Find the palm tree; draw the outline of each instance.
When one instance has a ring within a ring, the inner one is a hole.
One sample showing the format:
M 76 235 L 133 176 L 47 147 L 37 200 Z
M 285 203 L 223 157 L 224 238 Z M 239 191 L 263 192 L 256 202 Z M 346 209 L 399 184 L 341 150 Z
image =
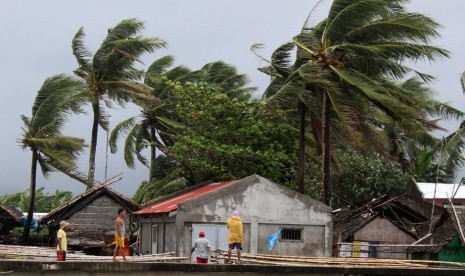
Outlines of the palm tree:
M 262 60 L 266 61 L 269 65 L 258 70 L 270 76 L 271 82 L 264 92 L 262 98 L 267 99 L 268 106 L 274 108 L 277 100 L 282 109 L 283 108 L 290 111 L 289 116 L 290 122 L 297 121 L 299 131 L 298 148 L 298 159 L 297 182 L 298 192 L 305 193 L 305 160 L 306 144 L 310 141 L 313 145 L 315 141 L 310 137 L 306 136 L 306 130 L 308 122 L 307 117 L 307 113 L 308 109 L 302 97 L 305 90 L 305 85 L 297 82 L 286 84 L 286 80 L 292 75 L 299 66 L 298 60 L 291 64 L 291 57 L 292 53 L 295 48 L 295 43 L 291 42 L 283 44 L 272 53 L 271 60 L 268 60 L 256 51 L 263 45 L 257 43 L 251 47 L 252 51 L 258 55 Z M 290 94 L 284 97 L 282 88 L 286 85 L 285 88 Z M 278 98 L 273 96 L 280 91 Z M 292 111 L 297 108 L 297 114 Z
M 234 66 L 228 64 L 222 61 L 216 61 L 207 64 L 203 66 L 197 74 L 200 74 L 197 80 L 199 82 L 201 81 L 206 83 L 209 87 L 227 95 L 231 98 L 246 101 L 250 99 L 252 94 L 256 89 L 255 87 L 248 87 L 249 80 L 246 74 L 239 74 Z
M 102 104 L 105 103 L 107 107 L 111 107 L 111 101 L 114 101 L 121 105 L 131 100 L 140 99 L 148 100 L 150 89 L 146 85 L 137 82 L 143 77 L 143 71 L 135 68 L 134 65 L 135 61 L 139 61 L 139 57 L 146 52 L 152 52 L 161 47 L 165 47 L 165 42 L 157 38 L 145 38 L 138 35 L 144 26 L 143 22 L 136 19 L 126 19 L 117 24 L 114 28 L 109 28 L 107 36 L 99 48 L 93 56 L 84 46 L 83 39 L 85 34 L 82 27 L 76 34 L 72 42 L 73 53 L 77 60 L 79 67 L 74 71 L 76 75 L 85 80 L 87 87 L 87 101 L 91 104 L 93 113 L 93 119 L 89 158 L 88 185 L 88 189 L 92 187 L 94 181 L 96 152 L 98 129 L 99 126 L 108 131 L 108 117 Z
M 314 133 L 316 140 L 320 139 L 322 153 L 324 202 L 330 205 L 331 191 L 330 164 L 331 158 L 331 146 L 336 140 L 338 134 L 350 138 L 346 141 L 355 145 L 361 145 L 378 138 L 372 122 L 391 120 L 398 122 L 401 127 L 408 129 L 416 126 L 417 111 L 412 106 L 404 91 L 396 85 L 393 79 L 400 79 L 411 73 L 416 74 L 424 80 L 432 80 L 431 76 L 416 71 L 402 63 L 406 61 L 414 61 L 422 59 L 433 60 L 440 57 L 448 57 L 448 51 L 429 45 L 428 42 L 439 35 L 436 30 L 438 24 L 424 15 L 406 12 L 402 5 L 407 1 L 397 0 L 334 0 L 327 17 L 313 28 L 305 30 L 293 40 L 299 48 L 297 60 L 307 59 L 288 79 L 282 89 L 273 96 L 282 98 L 294 91 L 290 88 L 304 86 L 305 90 L 300 92 L 313 116 L 311 124 L 319 127 L 320 135 Z M 339 130 L 332 134 L 332 130 Z
M 117 152 L 117 142 L 120 136 L 126 135 L 124 147 L 124 159 L 129 168 L 134 168 L 134 164 L 135 156 L 143 164 L 150 168 L 149 173 L 149 182 L 154 178 L 156 173 L 155 166 L 155 161 L 157 154 L 157 149 L 161 149 L 161 151 L 166 153 L 164 147 L 172 145 L 174 131 L 182 126 L 174 120 L 173 110 L 170 105 L 169 96 L 167 92 L 168 85 L 166 84 L 166 80 L 175 82 L 192 80 L 196 75 L 184 66 L 178 66 L 169 70 L 167 69 L 172 66 L 174 59 L 172 56 L 166 56 L 157 60 L 149 67 L 145 76 L 145 84 L 152 88 L 152 96 L 156 97 L 159 101 L 155 101 L 136 100 L 135 103 L 141 107 L 142 113 L 138 116 L 131 117 L 118 124 L 112 131 L 109 141 L 112 153 Z M 150 147 L 150 158 L 149 162 L 140 152 L 146 147 Z
M 465 113 L 449 105 L 434 99 L 434 93 L 425 83 L 417 78 L 410 78 L 400 84 L 399 87 L 405 91 L 404 96 L 409 98 L 409 100 L 417 110 L 418 114 L 416 121 L 416 127 L 408 129 L 403 129 L 394 121 L 384 125 L 383 131 L 387 137 L 388 143 L 390 146 L 390 155 L 395 158 L 401 165 L 404 170 L 408 170 L 414 176 L 417 181 L 421 181 L 436 182 L 436 175 L 439 171 L 439 180 L 442 182 L 448 182 L 452 181 L 458 168 L 457 159 L 460 155 L 454 154 L 461 152 L 456 146 L 454 149 L 450 143 L 447 147 L 445 142 L 451 140 L 450 135 L 443 140 L 435 137 L 432 131 L 447 131 L 437 124 L 443 120 L 455 120 L 462 119 Z
M 32 153 L 31 171 L 30 180 L 30 193 L 28 214 L 23 234 L 23 241 L 28 240 L 34 208 L 35 198 L 37 164 L 39 164 L 42 172 L 46 178 L 51 171 L 68 171 L 73 170 L 76 166 L 75 162 L 77 155 L 83 150 L 85 140 L 78 138 L 61 135 L 61 130 L 66 120 L 67 116 L 70 112 L 81 112 L 74 96 L 83 90 L 83 83 L 71 77 L 64 75 L 57 75 L 45 80 L 36 97 L 32 110 L 32 115 L 30 118 L 23 115 L 21 117 L 24 124 L 22 137 L 18 142 L 23 149 L 29 148 Z

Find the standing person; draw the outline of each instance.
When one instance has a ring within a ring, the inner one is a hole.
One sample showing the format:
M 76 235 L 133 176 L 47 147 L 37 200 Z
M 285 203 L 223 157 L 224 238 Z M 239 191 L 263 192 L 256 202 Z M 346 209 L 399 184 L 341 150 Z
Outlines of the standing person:
M 60 228 L 57 233 L 57 260 L 60 261 L 65 261 L 66 259 L 67 243 L 67 239 L 65 229 L 69 224 L 69 223 L 65 221 L 61 221 L 59 224 Z
M 201 264 L 208 263 L 209 258 L 211 254 L 211 247 L 208 239 L 205 238 L 205 234 L 204 231 L 200 231 L 199 234 L 199 238 L 197 238 L 194 242 L 193 246 L 190 253 L 192 256 L 192 253 L 196 250 L 197 250 L 197 254 L 196 261 L 197 264 Z
M 115 247 L 113 257 L 113 261 L 116 261 L 116 256 L 118 252 L 119 252 L 121 256 L 122 256 L 124 261 L 127 261 L 124 253 L 125 241 L 126 236 L 125 233 L 125 228 L 124 219 L 126 215 L 126 211 L 123 207 L 118 210 L 118 215 L 115 221 L 115 225 L 116 229 L 115 234 Z
M 228 236 L 228 242 L 229 246 L 228 251 L 228 258 L 227 263 L 231 263 L 231 258 L 232 250 L 235 249 L 237 250 L 237 256 L 238 258 L 237 263 L 240 264 L 241 260 L 241 254 L 243 239 L 243 226 L 241 220 L 239 216 L 240 215 L 238 211 L 234 211 L 232 214 L 232 217 L 227 220 Z

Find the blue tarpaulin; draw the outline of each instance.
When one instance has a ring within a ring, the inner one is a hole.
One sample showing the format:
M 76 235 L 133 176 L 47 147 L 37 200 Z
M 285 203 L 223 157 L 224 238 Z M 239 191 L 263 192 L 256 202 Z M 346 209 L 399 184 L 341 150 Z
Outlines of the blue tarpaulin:
M 271 251 L 274 245 L 277 241 L 279 237 L 281 232 L 281 227 L 277 232 L 273 233 L 272 234 L 268 236 L 267 241 L 267 247 L 269 251 Z

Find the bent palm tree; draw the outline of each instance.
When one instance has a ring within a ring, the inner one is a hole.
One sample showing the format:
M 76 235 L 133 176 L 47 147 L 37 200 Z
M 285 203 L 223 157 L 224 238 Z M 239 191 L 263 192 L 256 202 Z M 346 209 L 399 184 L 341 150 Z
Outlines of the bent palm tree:
M 173 110 L 170 106 L 169 96 L 166 92 L 168 87 L 165 80 L 175 81 L 186 81 L 191 80 L 196 76 L 190 70 L 182 66 L 175 67 L 170 70 L 167 69 L 173 64 L 174 58 L 171 56 L 165 56 L 155 61 L 148 69 L 145 78 L 145 83 L 152 88 L 152 95 L 160 100 L 156 102 L 140 100 L 134 102 L 142 108 L 142 115 L 131 117 L 118 124 L 112 131 L 109 141 L 112 153 L 117 152 L 117 142 L 120 136 L 127 135 L 125 140 L 124 149 L 124 158 L 128 167 L 133 168 L 135 157 L 143 164 L 150 168 L 149 175 L 149 183 L 155 176 L 155 160 L 157 155 L 156 151 L 160 148 L 163 153 L 165 147 L 173 144 L 172 135 L 175 130 L 182 126 L 173 119 Z M 140 153 L 146 147 L 150 147 L 150 162 Z
M 30 182 L 30 193 L 28 214 L 23 234 L 23 240 L 27 241 L 29 235 L 34 208 L 36 185 L 36 180 L 37 164 L 39 164 L 44 176 L 47 177 L 49 173 L 56 170 L 63 171 L 70 171 L 76 167 L 75 161 L 77 156 L 82 150 L 84 146 L 84 140 L 79 138 L 65 136 L 61 134 L 61 130 L 70 111 L 75 112 L 81 111 L 76 103 L 75 95 L 83 90 L 83 85 L 79 80 L 63 75 L 57 75 L 46 80 L 37 94 L 32 110 L 32 115 L 30 118 L 23 115 L 21 117 L 24 124 L 22 137 L 18 142 L 22 148 L 29 148 L 32 152 L 32 156 Z
M 88 188 L 92 187 L 94 181 L 96 152 L 98 129 L 99 126 L 108 131 L 108 117 L 102 104 L 105 103 L 107 107 L 111 107 L 111 101 L 116 101 L 118 104 L 123 105 L 130 100 L 139 99 L 143 99 L 148 100 L 150 89 L 146 85 L 136 82 L 143 77 L 143 71 L 135 68 L 134 65 L 135 61 L 139 61 L 139 57 L 146 52 L 152 52 L 156 49 L 165 46 L 165 42 L 157 38 L 145 38 L 138 35 L 144 26 L 143 22 L 133 19 L 127 19 L 122 21 L 113 28 L 109 28 L 107 36 L 93 57 L 83 44 L 84 32 L 82 28 L 77 32 L 73 40 L 72 45 L 73 53 L 78 61 L 79 66 L 74 72 L 80 77 L 85 80 L 87 87 L 87 100 L 91 104 L 93 113 L 93 119 L 89 159 Z
M 436 30 L 438 24 L 424 15 L 406 12 L 402 5 L 408 1 L 396 0 L 334 0 L 331 6 L 327 18 L 309 30 L 304 31 L 293 40 L 299 48 L 297 60 L 307 60 L 287 80 L 282 89 L 276 93 L 274 97 L 286 98 L 292 91 L 293 86 L 305 87 L 300 96 L 304 98 L 321 130 L 320 135 L 314 133 L 315 137 L 320 137 L 323 166 L 323 179 L 324 203 L 330 204 L 331 192 L 330 163 L 332 145 L 337 137 L 330 129 L 338 129 L 337 135 L 344 134 L 350 143 L 360 145 L 377 137 L 372 122 L 383 121 L 388 118 L 397 122 L 404 128 L 413 128 L 418 114 L 402 91 L 391 79 L 399 79 L 411 73 L 416 74 L 425 80 L 431 80 L 431 76 L 418 72 L 402 63 L 424 59 L 433 60 L 439 57 L 448 57 L 448 51 L 427 44 L 433 38 L 439 36 Z

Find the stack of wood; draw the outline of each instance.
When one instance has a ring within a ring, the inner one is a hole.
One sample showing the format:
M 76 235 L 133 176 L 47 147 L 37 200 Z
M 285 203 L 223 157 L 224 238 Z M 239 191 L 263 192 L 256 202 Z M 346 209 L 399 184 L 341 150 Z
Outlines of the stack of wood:
M 57 257 L 56 248 L 52 247 L 17 246 L 11 245 L 0 245 L 0 259 L 16 259 L 20 260 L 22 259 L 46 261 L 56 261 Z M 175 257 L 174 251 L 169 253 L 137 256 L 130 256 L 126 257 L 128 262 L 182 262 L 188 258 L 184 257 Z M 66 257 L 67 261 L 78 261 L 101 262 L 112 262 L 112 256 L 99 256 L 87 255 L 83 252 L 79 251 L 68 251 Z M 118 260 L 122 259 L 118 256 Z
M 455 262 L 436 261 L 424 260 L 383 259 L 375 258 L 348 258 L 326 257 L 285 256 L 277 255 L 256 254 L 242 253 L 241 256 L 241 263 L 250 264 L 275 265 L 286 266 L 333 266 L 348 267 L 373 267 L 396 268 L 421 268 L 445 266 L 465 269 L 465 263 Z M 227 259 L 227 251 L 221 250 L 217 250 L 216 261 L 224 263 Z M 238 260 L 235 252 L 232 253 L 232 261 Z

